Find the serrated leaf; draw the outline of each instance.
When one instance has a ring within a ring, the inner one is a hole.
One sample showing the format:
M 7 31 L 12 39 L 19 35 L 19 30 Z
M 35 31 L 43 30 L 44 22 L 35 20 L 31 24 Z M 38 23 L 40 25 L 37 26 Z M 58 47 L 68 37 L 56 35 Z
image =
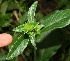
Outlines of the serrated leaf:
M 55 29 L 60 28 L 62 28 L 70 24 L 70 10 L 68 9 L 65 10 L 57 11 L 52 15 L 50 17 L 46 18 L 47 19 L 41 22 L 45 27 L 42 29 L 42 32 L 40 36 L 38 37 L 40 37 L 39 40 L 43 39 L 46 35 L 46 34 L 47 34 Z M 45 35 L 43 35 L 44 33 Z
M 36 61 L 49 61 L 50 58 L 55 54 L 56 54 L 57 50 L 62 46 L 59 45 L 57 46 L 55 46 L 44 49 L 39 50 L 39 55 L 37 57 Z
M 24 39 L 24 36 L 22 35 L 17 39 L 19 40 L 15 41 L 16 42 L 12 44 L 10 48 L 9 52 L 6 59 L 8 60 L 13 58 L 21 54 L 27 46 L 28 44 L 29 39 L 28 41 L 28 39 Z
M 36 1 L 36 3 L 35 1 L 29 9 L 28 14 L 28 21 L 30 22 L 34 22 L 34 18 L 37 5 L 38 1 Z

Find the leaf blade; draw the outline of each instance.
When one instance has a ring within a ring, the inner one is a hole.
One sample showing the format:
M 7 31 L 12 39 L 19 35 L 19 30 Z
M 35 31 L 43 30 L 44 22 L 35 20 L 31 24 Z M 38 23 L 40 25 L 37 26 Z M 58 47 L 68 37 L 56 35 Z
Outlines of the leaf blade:
M 46 38 L 44 37 L 52 31 L 58 28 L 62 28 L 70 24 L 70 9 L 66 9 L 66 10 L 57 11 L 49 17 L 44 21 L 40 22 L 44 25 L 44 28 L 42 30 L 41 35 L 39 35 L 37 39 L 40 41 L 44 38 Z M 64 13 L 64 14 L 63 15 L 63 13 Z M 58 15 L 57 16 L 57 14 L 58 14 Z M 43 34 L 44 34 L 44 35 L 43 36 Z
M 0 11 L 2 14 L 5 14 L 8 7 L 8 2 L 6 1 L 2 3 Z
M 34 22 L 34 18 L 37 5 L 38 1 L 36 1 L 36 3 L 35 1 L 29 9 L 28 14 L 28 21 L 30 22 Z
M 33 46 L 37 49 L 36 47 L 35 38 L 35 33 L 31 32 L 29 36 L 30 38 L 30 40 Z
M 6 59 L 8 60 L 13 58 L 17 56 L 23 52 L 26 47 L 27 47 L 29 39 L 28 41 L 28 39 L 24 39 L 23 41 L 23 35 L 21 35 L 17 41 L 14 41 L 16 42 L 12 44 L 10 48 L 9 52 Z
M 62 46 L 60 45 L 56 46 L 55 46 L 44 49 L 39 50 L 39 55 L 36 60 L 37 61 L 49 61 L 50 58 L 55 54 L 56 54 L 57 50 Z
M 43 24 L 47 27 L 52 25 L 57 22 L 63 20 L 61 19 L 67 18 L 70 14 L 70 9 L 66 9 L 66 10 L 57 11 L 49 17 L 44 21 L 40 22 Z

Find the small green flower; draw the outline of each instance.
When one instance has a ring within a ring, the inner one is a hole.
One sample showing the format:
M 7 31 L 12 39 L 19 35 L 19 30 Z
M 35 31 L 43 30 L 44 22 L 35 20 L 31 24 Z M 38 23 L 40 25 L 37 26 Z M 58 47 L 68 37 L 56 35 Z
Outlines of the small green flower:
M 25 23 L 24 26 L 24 33 L 29 32 L 33 30 L 36 24 L 32 22 L 28 22 L 30 23 Z

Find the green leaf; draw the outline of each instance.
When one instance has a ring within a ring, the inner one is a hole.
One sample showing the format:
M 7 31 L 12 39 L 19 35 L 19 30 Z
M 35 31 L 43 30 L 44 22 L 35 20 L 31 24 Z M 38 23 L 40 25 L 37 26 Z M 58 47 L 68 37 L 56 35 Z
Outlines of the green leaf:
M 40 39 L 39 37 L 40 40 L 44 38 L 46 35 L 46 34 L 47 34 L 54 30 L 58 28 L 62 28 L 70 24 L 70 10 L 68 9 L 65 10 L 57 11 L 52 15 L 50 17 L 46 18 L 47 19 L 41 22 L 44 26 L 44 29 L 43 27 L 42 32 L 40 36 L 39 35 Z M 43 35 L 44 33 L 45 35 Z
M 13 31 L 17 32 L 21 32 L 24 31 L 24 24 L 21 25 L 13 29 Z
M 35 17 L 36 21 L 40 21 L 43 17 L 43 15 L 39 12 L 37 13 L 36 13 Z
M 31 42 L 34 47 L 36 48 L 35 37 L 35 33 L 34 32 L 30 32 L 30 36 L 29 34 L 30 40 Z
M 16 41 L 17 39 L 18 41 L 18 34 L 16 32 L 12 35 L 13 39 L 13 40 L 11 44 L 9 46 L 8 44 L 9 51 L 11 47 Z
M 70 15 L 70 9 L 66 9 L 66 10 L 57 11 L 52 15 L 49 17 L 45 19 L 47 20 L 42 21 L 42 24 L 46 25 L 45 26 L 45 28 L 49 26 L 54 25 L 54 24 L 59 22 L 66 18 L 68 18 Z M 60 25 L 60 24 L 59 23 L 59 25 Z
M 27 13 L 28 15 L 27 11 L 25 14 L 20 17 L 19 22 L 21 24 L 23 24 L 26 20 L 27 22 Z
M 17 39 L 19 40 L 15 41 L 16 42 L 12 44 L 10 48 L 9 52 L 6 59 L 8 60 L 13 58 L 21 54 L 27 46 L 28 44 L 29 39 L 28 41 L 28 39 L 24 39 L 24 36 L 22 35 Z
M 66 42 L 64 42 L 65 38 L 64 40 L 64 35 L 61 31 L 60 29 L 57 29 L 53 31 L 47 35 L 46 35 L 45 39 L 44 39 L 40 42 L 37 43 L 37 48 L 42 49 L 42 48 L 46 48 L 58 45 L 62 45 Z M 43 35 L 44 37 L 44 34 Z
M 38 51 L 40 53 L 38 53 L 36 61 L 49 61 L 50 58 L 55 54 L 56 54 L 57 50 L 62 46 L 59 45 L 57 46 L 55 46 L 44 49 L 42 49 Z
M 34 22 L 34 18 L 37 5 L 38 1 L 36 1 L 36 3 L 35 1 L 29 9 L 28 14 L 28 21 L 30 22 Z
M 5 14 L 8 6 L 8 2 L 6 1 L 4 1 L 1 6 L 0 11 L 2 14 Z

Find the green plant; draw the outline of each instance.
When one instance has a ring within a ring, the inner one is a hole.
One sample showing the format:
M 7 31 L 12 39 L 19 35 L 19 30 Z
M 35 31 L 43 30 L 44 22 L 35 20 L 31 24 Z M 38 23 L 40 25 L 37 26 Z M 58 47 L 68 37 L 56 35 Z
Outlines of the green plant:
M 60 10 L 61 11 L 58 10 L 54 12 L 50 15 L 42 18 L 39 22 L 36 22 L 35 15 L 35 13 L 38 1 L 37 1 L 33 3 L 31 7 L 30 7 L 28 12 L 27 15 L 27 19 L 28 21 L 23 24 L 22 24 L 12 30 L 18 33 L 19 31 L 21 34 L 21 36 L 17 38 L 19 39 L 15 41 L 13 41 L 15 42 L 10 45 L 8 54 L 6 56 L 2 56 L 1 55 L 0 60 L 8 60 L 13 59 L 13 58 L 18 56 L 18 55 L 22 54 L 22 53 L 28 45 L 29 43 L 30 41 L 31 43 L 34 47 L 34 60 L 37 61 L 48 61 L 56 52 L 61 46 L 62 45 L 56 45 L 52 47 L 44 49 L 39 52 L 41 55 L 40 56 L 36 58 L 36 50 L 39 48 L 36 47 L 36 43 L 42 42 L 42 41 L 46 36 L 47 35 L 53 31 L 54 30 L 58 28 L 62 28 L 70 24 L 70 9 Z M 27 35 L 29 36 L 25 38 L 25 35 Z

